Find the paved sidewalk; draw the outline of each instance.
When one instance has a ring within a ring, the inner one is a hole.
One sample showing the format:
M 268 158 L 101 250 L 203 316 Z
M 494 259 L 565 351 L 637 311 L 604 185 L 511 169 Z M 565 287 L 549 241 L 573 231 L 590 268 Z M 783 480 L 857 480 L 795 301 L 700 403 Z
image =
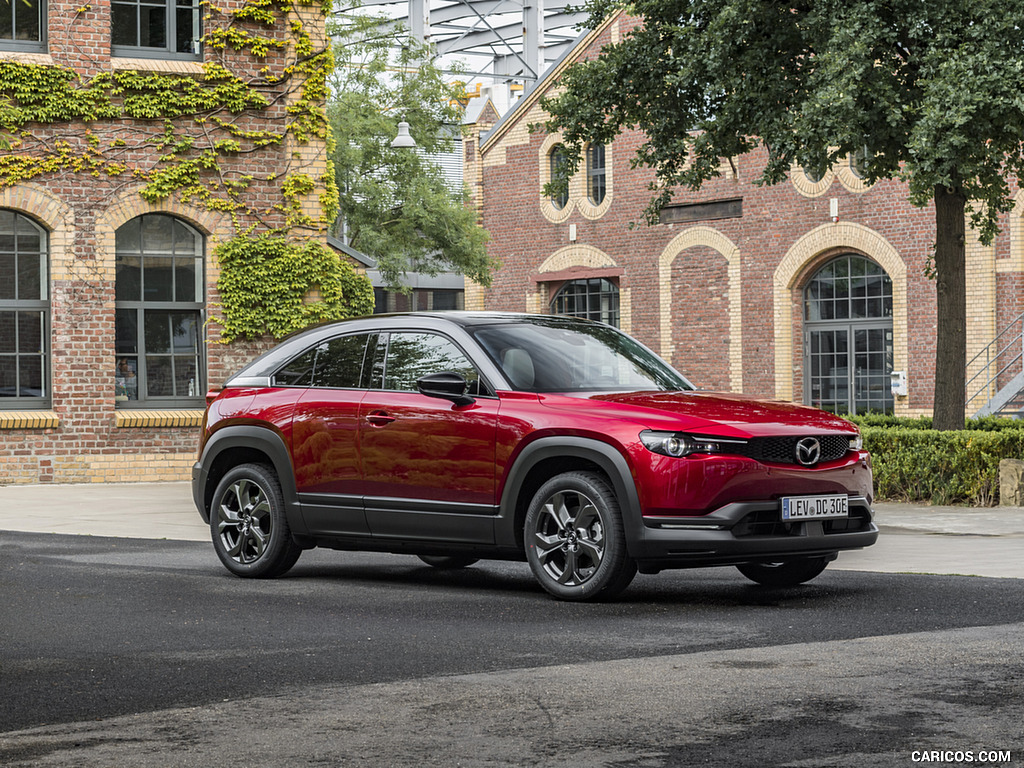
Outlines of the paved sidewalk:
M 834 567 L 847 569 L 892 572 L 945 573 L 998 577 L 1024 578 L 1024 507 L 971 508 L 879 503 L 875 507 L 877 521 L 883 533 L 878 544 L 866 550 L 842 554 Z M 136 538 L 209 541 L 210 533 L 193 505 L 189 482 L 143 483 L 0 486 L 0 530 Z

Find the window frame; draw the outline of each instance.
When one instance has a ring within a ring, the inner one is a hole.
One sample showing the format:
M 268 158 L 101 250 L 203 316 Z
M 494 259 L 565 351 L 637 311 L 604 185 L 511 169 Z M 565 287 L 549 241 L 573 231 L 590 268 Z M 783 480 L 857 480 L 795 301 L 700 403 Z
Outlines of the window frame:
M 161 3 L 150 0 L 112 0 L 111 5 L 111 25 L 110 30 L 111 56 L 115 58 L 136 58 L 173 59 L 191 61 L 201 61 L 203 57 L 203 49 L 201 41 L 203 33 L 202 8 L 199 0 L 192 0 L 192 5 L 181 8 L 191 8 L 193 31 L 191 52 L 177 52 L 178 0 L 165 0 Z M 140 38 L 142 7 L 155 7 L 160 5 L 164 6 L 164 19 L 165 45 L 161 47 L 151 46 L 118 44 L 114 42 L 115 26 L 114 10 L 119 6 L 135 7 L 136 41 Z
M 566 281 L 560 286 L 549 302 L 549 310 L 551 314 L 599 321 L 616 328 L 621 326 L 621 290 L 617 283 L 606 277 L 582 277 Z M 583 299 L 587 308 L 581 312 L 559 309 L 559 301 L 570 299 L 570 289 L 576 289 L 571 298 L 578 300 Z M 614 306 L 606 309 L 602 300 L 605 296 L 614 297 Z M 596 297 L 599 305 L 597 309 L 590 309 L 591 297 Z
M 39 31 L 39 37 L 35 40 L 29 40 L 19 39 L 13 36 L 16 31 L 16 11 L 18 7 L 18 0 L 10 0 L 12 12 L 11 20 L 12 30 L 12 38 L 6 38 L 0 37 L 0 50 L 8 51 L 37 53 L 41 52 L 46 53 L 48 46 L 47 28 L 48 14 L 48 3 L 44 0 L 37 0 L 38 4 L 36 11 L 38 15 Z
M 548 154 L 549 166 L 549 178 L 551 182 L 556 181 L 560 174 L 561 169 L 567 166 L 567 154 L 563 144 L 559 143 L 553 146 Z M 556 211 L 561 212 L 565 210 L 569 204 L 570 200 L 570 196 L 568 186 L 562 192 L 550 195 L 549 200 L 551 204 Z
M 149 213 L 134 218 L 119 226 L 118 232 L 130 225 L 139 227 L 138 252 L 115 249 L 115 265 L 119 268 L 122 254 L 137 256 L 140 262 L 138 299 L 117 298 L 117 276 L 115 272 L 115 319 L 119 325 L 121 317 L 134 313 L 135 352 L 122 351 L 118 346 L 123 342 L 119 327 L 115 333 L 114 348 L 116 365 L 120 366 L 121 358 L 136 358 L 134 371 L 136 398 L 126 395 L 114 402 L 117 409 L 191 408 L 204 407 L 207 377 L 205 338 L 206 238 L 200 231 L 182 219 L 166 213 Z M 172 338 L 168 353 L 151 352 L 147 348 L 147 313 L 172 315 L 177 314 L 194 314 L 195 330 L 195 382 L 192 396 L 180 394 L 162 395 L 148 395 L 150 372 L 147 357 L 170 357 L 172 366 L 172 386 L 177 387 L 174 372 L 175 358 L 185 356 L 175 353 Z M 145 295 L 145 273 L 147 260 L 172 258 L 172 300 L 146 300 Z M 148 217 L 161 217 L 170 219 L 172 223 L 171 252 L 147 251 L 143 241 L 142 225 Z M 194 264 L 195 296 L 193 301 L 176 300 L 174 295 L 177 285 L 176 265 L 180 255 L 182 260 L 191 259 Z M 175 226 L 182 226 L 192 234 L 195 244 L 190 255 L 177 250 L 173 234 Z M 115 369 L 115 396 L 117 383 Z
M 593 144 L 587 147 L 586 161 L 587 198 L 591 205 L 599 207 L 603 204 L 607 196 L 607 152 L 604 144 Z M 600 157 L 599 166 L 595 161 L 599 151 Z M 596 193 L 599 188 L 600 197 Z
M 50 408 L 52 403 L 52 355 L 51 332 L 52 313 L 50 283 L 50 233 L 44 226 L 29 216 L 15 209 L 3 208 L 0 212 L 13 214 L 14 262 L 15 275 L 19 273 L 19 264 L 22 253 L 17 247 L 19 220 L 23 220 L 39 232 L 39 250 L 30 252 L 39 259 L 40 299 L 23 299 L 18 296 L 19 287 L 17 277 L 15 277 L 15 299 L 0 299 L 0 312 L 15 314 L 15 334 L 14 351 L 1 353 L 1 357 L 13 357 L 15 362 L 15 386 L 18 391 L 21 387 L 21 357 L 40 357 L 41 395 L 0 397 L 0 410 L 44 410 Z M 19 348 L 20 324 L 18 316 L 23 313 L 39 314 L 41 321 L 41 349 L 38 354 L 22 352 Z

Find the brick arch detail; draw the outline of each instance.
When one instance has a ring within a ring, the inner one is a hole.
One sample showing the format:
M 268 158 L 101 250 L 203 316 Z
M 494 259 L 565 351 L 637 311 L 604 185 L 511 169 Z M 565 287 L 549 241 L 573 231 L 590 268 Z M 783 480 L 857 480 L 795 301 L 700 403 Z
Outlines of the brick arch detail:
M 0 208 L 15 210 L 35 218 L 48 230 L 49 265 L 51 280 L 66 279 L 69 265 L 73 259 L 73 244 L 75 228 L 75 218 L 72 208 L 42 186 L 30 182 L 0 189 Z
M 730 386 L 733 392 L 741 392 L 743 385 L 741 274 L 740 250 L 727 236 L 710 227 L 698 226 L 685 230 L 670 241 L 659 258 L 660 314 L 660 354 L 671 362 L 674 355 L 674 346 L 672 338 L 672 304 L 671 271 L 673 263 L 682 252 L 690 248 L 701 246 L 710 248 L 723 256 L 727 262 L 728 282 L 727 294 L 729 303 L 729 338 L 728 345 Z
M 906 264 L 895 248 L 880 234 L 865 226 L 849 222 L 825 224 L 805 234 L 789 250 L 774 273 L 773 284 L 775 357 L 775 395 L 777 399 L 793 401 L 795 371 L 802 369 L 803 361 L 797 362 L 794 358 L 794 331 L 801 323 L 802 303 L 793 295 L 811 275 L 810 266 L 824 254 L 854 251 L 873 259 L 886 271 L 892 283 L 893 296 L 894 366 L 895 370 L 906 370 L 908 358 L 907 278 Z

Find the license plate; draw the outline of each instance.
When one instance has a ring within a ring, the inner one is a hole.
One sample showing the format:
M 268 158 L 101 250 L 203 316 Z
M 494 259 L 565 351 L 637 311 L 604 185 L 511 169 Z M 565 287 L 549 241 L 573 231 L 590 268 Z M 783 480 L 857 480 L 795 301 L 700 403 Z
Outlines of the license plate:
M 847 495 L 824 495 L 820 496 L 782 497 L 782 519 L 788 521 L 835 518 L 844 518 L 849 516 L 849 503 Z

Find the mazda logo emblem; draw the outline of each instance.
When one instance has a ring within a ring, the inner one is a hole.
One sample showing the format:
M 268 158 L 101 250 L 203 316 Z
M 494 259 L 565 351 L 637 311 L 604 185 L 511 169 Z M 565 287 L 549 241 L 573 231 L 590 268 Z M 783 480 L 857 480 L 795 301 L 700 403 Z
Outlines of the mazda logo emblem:
M 798 441 L 796 445 L 796 459 L 801 465 L 808 466 L 812 466 L 818 463 L 821 455 L 821 446 L 818 439 L 811 437 L 807 437 Z

